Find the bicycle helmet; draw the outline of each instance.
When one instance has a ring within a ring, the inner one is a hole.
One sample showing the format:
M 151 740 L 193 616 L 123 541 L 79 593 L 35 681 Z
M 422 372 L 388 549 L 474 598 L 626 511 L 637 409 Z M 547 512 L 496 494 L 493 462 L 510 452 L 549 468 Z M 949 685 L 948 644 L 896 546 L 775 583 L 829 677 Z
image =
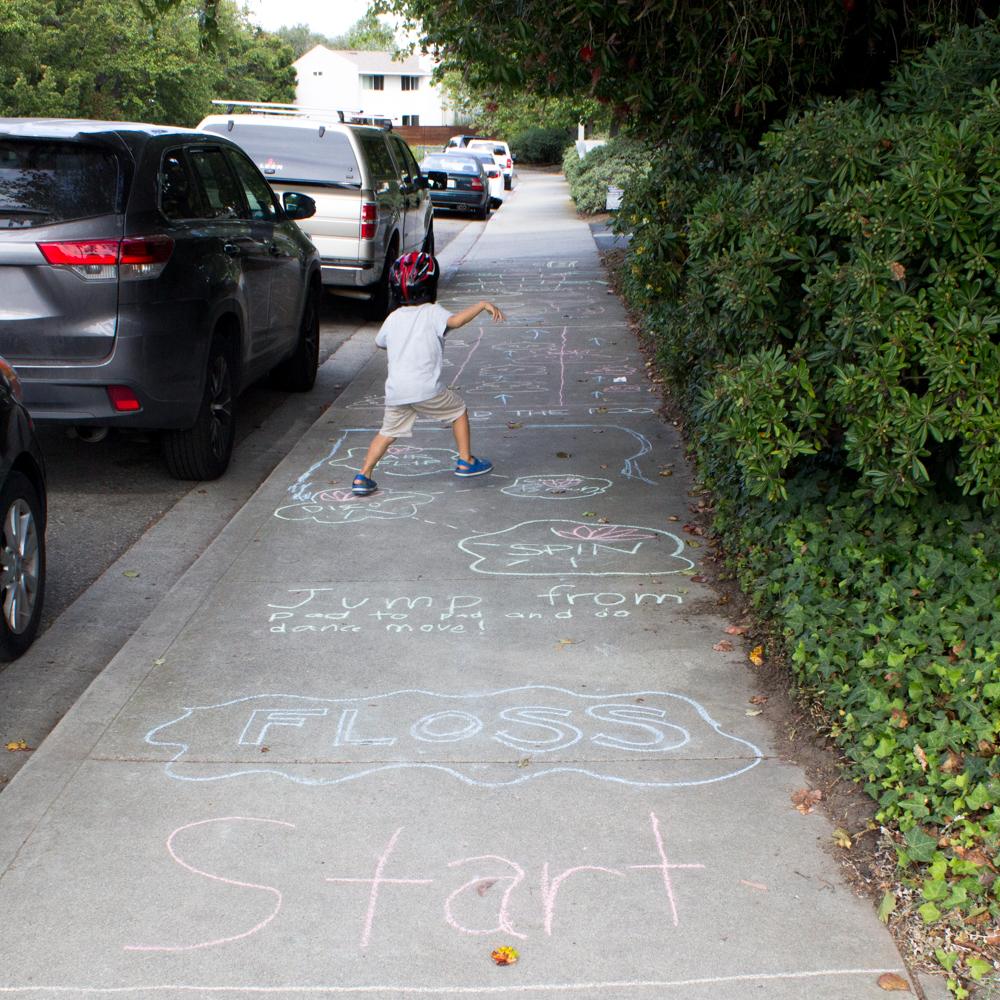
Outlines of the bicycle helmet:
M 437 260 L 429 254 L 421 252 L 410 252 L 397 259 L 390 268 L 389 285 L 394 299 L 400 304 L 411 305 L 434 301 L 436 296 L 439 268 Z

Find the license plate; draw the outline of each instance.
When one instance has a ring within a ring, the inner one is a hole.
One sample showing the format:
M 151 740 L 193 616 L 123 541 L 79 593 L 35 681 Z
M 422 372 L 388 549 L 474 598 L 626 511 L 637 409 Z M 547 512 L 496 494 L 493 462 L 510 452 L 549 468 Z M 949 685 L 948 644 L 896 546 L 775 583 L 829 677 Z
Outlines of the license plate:
M 457 185 L 455 179 L 448 179 L 447 184 L 447 188 L 452 189 L 456 188 Z

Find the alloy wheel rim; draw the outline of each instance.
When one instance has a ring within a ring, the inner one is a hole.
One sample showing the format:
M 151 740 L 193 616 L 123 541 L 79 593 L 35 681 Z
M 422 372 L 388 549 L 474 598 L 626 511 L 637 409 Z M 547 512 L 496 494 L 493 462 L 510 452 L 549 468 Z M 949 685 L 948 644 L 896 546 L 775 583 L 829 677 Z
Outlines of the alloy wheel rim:
M 227 451 L 232 417 L 232 395 L 228 367 L 225 357 L 216 357 L 211 373 L 211 396 L 209 404 L 211 416 L 211 445 L 214 456 L 219 459 L 223 459 Z
M 29 505 L 21 498 L 17 498 L 12 503 L 5 515 L 2 526 L 3 542 L 0 551 L 0 593 L 2 600 L 4 618 L 9 629 L 16 634 L 24 633 L 30 623 L 37 603 L 40 555 L 39 541 L 36 521 Z

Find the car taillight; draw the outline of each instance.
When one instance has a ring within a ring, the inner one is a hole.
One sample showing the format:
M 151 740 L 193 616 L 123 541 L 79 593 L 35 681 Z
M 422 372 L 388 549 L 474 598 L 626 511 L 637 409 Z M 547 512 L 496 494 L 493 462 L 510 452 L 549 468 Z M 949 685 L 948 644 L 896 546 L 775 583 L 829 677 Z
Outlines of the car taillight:
M 0 374 L 19 401 L 22 401 L 22 390 L 20 380 L 14 368 L 7 363 L 5 359 L 0 358 Z
M 80 277 L 89 280 L 117 280 L 117 265 L 119 246 L 119 240 L 111 241 L 77 241 L 50 243 L 37 243 L 39 249 L 49 264 L 67 267 Z
M 126 238 L 121 242 L 119 258 L 121 280 L 132 280 L 158 277 L 164 269 L 171 255 L 174 243 L 171 238 L 163 236 Z
M 106 390 L 113 408 L 117 411 L 122 412 L 137 411 L 141 410 L 141 405 L 133 390 L 126 386 L 118 385 L 111 385 L 106 387 Z
M 484 190 L 483 184 L 481 179 L 477 178 L 473 178 L 470 183 L 470 187 L 472 190 L 476 190 L 480 191 Z
M 113 280 L 120 277 L 125 280 L 159 277 L 172 253 L 174 241 L 166 236 L 151 236 L 109 241 L 68 241 L 36 244 L 49 264 L 67 267 L 85 280 Z
M 362 204 L 361 215 L 361 239 L 372 239 L 376 236 L 377 216 L 377 204 L 366 202 Z
M 512 160 L 513 159 L 509 158 L 507 159 L 507 163 L 506 165 L 508 169 L 512 169 Z

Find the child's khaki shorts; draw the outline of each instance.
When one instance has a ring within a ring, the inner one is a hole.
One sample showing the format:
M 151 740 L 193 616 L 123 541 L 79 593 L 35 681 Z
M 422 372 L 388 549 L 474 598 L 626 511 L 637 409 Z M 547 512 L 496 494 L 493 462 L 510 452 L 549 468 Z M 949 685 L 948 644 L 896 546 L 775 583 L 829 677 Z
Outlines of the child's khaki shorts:
M 450 426 L 466 412 L 467 407 L 460 397 L 449 389 L 445 388 L 437 395 L 425 401 L 395 406 L 385 406 L 381 435 L 394 438 L 411 437 L 417 416 L 440 421 Z

